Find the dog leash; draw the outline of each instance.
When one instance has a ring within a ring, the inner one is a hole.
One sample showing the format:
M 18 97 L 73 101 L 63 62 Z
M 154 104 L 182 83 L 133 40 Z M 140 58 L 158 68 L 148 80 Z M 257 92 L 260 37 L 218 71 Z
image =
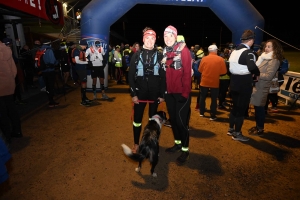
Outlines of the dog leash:
M 150 100 L 138 100 L 139 103 L 153 103 L 156 101 Z M 132 103 L 132 107 L 133 109 L 132 110 L 131 121 L 133 121 L 134 111 L 134 103 Z M 164 105 L 162 105 L 163 107 L 162 106 L 163 109 L 162 110 L 164 111 Z M 157 106 L 159 106 L 163 103 L 159 103 L 159 105 Z

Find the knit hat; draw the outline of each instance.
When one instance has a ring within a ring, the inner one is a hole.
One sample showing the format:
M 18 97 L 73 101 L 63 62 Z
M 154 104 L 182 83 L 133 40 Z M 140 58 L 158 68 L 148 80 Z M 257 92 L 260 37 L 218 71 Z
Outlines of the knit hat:
M 144 39 L 148 36 L 152 36 L 156 38 L 156 34 L 154 30 L 149 30 L 145 31 L 143 35 L 143 39 Z
M 165 29 L 164 34 L 164 35 L 168 33 L 172 33 L 176 39 L 177 37 L 177 29 L 174 27 L 170 25 Z

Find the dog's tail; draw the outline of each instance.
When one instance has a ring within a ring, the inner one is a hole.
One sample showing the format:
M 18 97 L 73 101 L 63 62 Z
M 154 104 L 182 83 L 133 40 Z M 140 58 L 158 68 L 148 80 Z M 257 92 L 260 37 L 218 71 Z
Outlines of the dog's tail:
M 130 158 L 135 161 L 139 161 L 139 162 L 145 159 L 145 156 L 141 154 L 133 153 L 132 151 L 127 145 L 123 144 L 121 145 L 125 154 L 126 155 Z

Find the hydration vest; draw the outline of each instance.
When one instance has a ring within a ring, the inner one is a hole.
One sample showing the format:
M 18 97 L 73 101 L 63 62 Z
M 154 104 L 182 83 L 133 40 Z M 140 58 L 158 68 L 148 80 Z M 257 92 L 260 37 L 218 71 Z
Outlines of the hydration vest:
M 165 58 L 168 60 L 172 59 L 173 60 L 172 64 L 168 65 L 170 66 L 165 66 L 167 67 L 174 68 L 176 70 L 180 69 L 182 67 L 181 58 L 181 52 L 185 46 L 185 43 L 181 42 L 178 43 L 173 46 L 175 47 L 173 47 L 171 52 L 175 54 L 175 56 L 169 57 Z M 163 54 L 165 57 L 167 56 L 167 52 L 166 48 L 164 48 L 163 53 Z M 174 48 L 177 46 L 176 50 L 174 52 Z M 177 59 L 174 59 L 175 58 Z
M 86 61 L 85 52 L 80 50 L 79 49 L 80 54 L 79 55 L 79 60 L 84 61 Z M 74 48 L 71 53 L 72 58 L 72 62 L 75 64 L 76 63 L 74 55 L 74 50 L 75 52 L 76 48 Z
M 139 76 L 160 75 L 159 74 L 159 67 L 160 67 L 157 59 L 158 55 L 158 52 L 153 53 L 150 63 L 146 63 L 144 62 L 142 57 L 143 51 L 141 51 L 138 58 L 136 62 L 137 63 L 136 70 L 137 70 L 136 75 Z
M 95 52 L 94 48 L 90 47 L 91 53 L 94 53 Z M 98 48 L 98 52 L 101 53 L 101 48 L 102 47 Z

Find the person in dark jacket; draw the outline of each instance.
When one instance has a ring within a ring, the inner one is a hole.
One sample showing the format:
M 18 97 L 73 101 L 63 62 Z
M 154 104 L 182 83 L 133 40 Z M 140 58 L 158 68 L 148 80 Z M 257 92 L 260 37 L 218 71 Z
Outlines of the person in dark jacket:
M 143 47 L 139 50 L 133 55 L 131 60 L 129 69 L 128 78 L 132 100 L 134 104 L 134 118 L 133 125 L 134 141 L 134 145 L 132 150 L 134 153 L 138 152 L 138 148 L 140 139 L 141 128 L 142 128 L 141 124 L 144 111 L 148 101 L 149 105 L 149 111 L 148 113 L 149 119 L 157 112 L 158 104 L 164 101 L 165 75 L 165 71 L 161 68 L 160 63 L 162 57 L 157 50 L 154 45 L 156 40 L 156 35 L 155 31 L 150 28 L 146 27 L 143 31 Z
M 190 110 L 191 98 L 190 94 L 191 90 L 192 64 L 191 54 L 189 50 L 184 42 L 177 42 L 177 29 L 172 26 L 168 26 L 164 32 L 164 41 L 166 46 L 163 51 L 164 57 L 162 61 L 164 67 L 166 71 L 166 91 L 165 98 L 170 120 L 175 142 L 174 146 L 166 149 L 165 151 L 168 153 L 173 153 L 181 151 L 181 155 L 176 160 L 178 164 L 183 164 L 188 160 L 189 156 L 189 132 L 188 123 Z
M 26 87 L 32 88 L 36 88 L 36 85 L 35 87 L 33 82 L 34 74 L 34 63 L 32 59 L 31 50 L 30 50 L 28 45 L 24 45 L 20 51 L 20 54 L 23 59 L 22 60 L 22 67 L 25 72 Z
M 249 105 L 252 92 L 253 84 L 253 77 L 260 75 L 260 71 L 256 65 L 256 55 L 254 51 L 249 48 L 254 44 L 255 34 L 252 30 L 245 30 L 242 35 L 241 38 L 242 43 L 232 52 L 229 58 L 229 69 L 231 74 L 230 89 L 233 105 L 229 118 L 229 127 L 227 135 L 232 136 L 233 140 L 243 141 L 247 141 L 250 139 L 244 136 L 243 136 L 241 131 L 244 120 L 244 115 Z
M 55 66 L 58 65 L 59 61 L 55 58 L 53 51 L 51 47 L 51 41 L 47 39 L 45 39 L 42 41 L 42 45 L 40 48 L 41 51 L 46 50 L 44 55 L 43 58 L 44 62 L 47 67 L 46 68 L 41 70 L 42 74 L 46 87 L 47 94 L 49 103 L 48 104 L 49 107 L 51 108 L 55 107 L 59 105 L 59 103 L 54 101 L 54 95 L 55 75 Z

